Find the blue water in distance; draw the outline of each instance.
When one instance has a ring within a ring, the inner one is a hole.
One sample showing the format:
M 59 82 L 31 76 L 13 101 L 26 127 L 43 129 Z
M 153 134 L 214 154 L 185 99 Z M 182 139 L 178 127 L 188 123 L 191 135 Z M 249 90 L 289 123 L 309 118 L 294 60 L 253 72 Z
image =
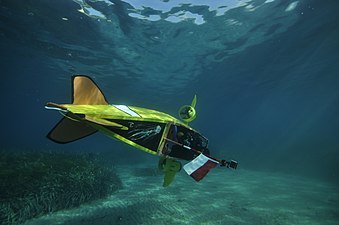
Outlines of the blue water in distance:
M 148 160 L 156 165 L 155 158 L 98 134 L 67 145 L 57 145 L 44 137 L 61 117 L 57 113 L 43 109 L 46 102 L 69 103 L 71 98 L 70 76 L 74 74 L 88 74 L 96 81 L 112 104 L 124 104 L 156 109 L 176 116 L 180 106 L 191 102 L 194 94 L 198 96 L 197 119 L 190 125 L 209 138 L 210 148 L 214 156 L 237 159 L 241 168 L 292 173 L 338 182 L 339 166 L 339 24 L 338 3 L 334 1 L 287 1 L 283 0 L 267 1 L 228 1 L 212 6 L 192 1 L 146 1 L 143 8 L 132 1 L 74 1 L 68 0 L 48 1 L 0 0 L 1 96 L 1 149 L 7 151 L 57 149 L 71 151 L 110 151 L 122 158 L 116 161 L 133 162 Z

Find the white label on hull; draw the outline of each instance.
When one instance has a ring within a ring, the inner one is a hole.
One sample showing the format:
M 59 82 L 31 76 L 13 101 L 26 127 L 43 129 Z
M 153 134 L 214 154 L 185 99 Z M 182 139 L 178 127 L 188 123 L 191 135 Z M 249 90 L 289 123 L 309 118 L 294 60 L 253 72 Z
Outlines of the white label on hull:
M 126 113 L 130 115 L 131 116 L 140 117 L 140 115 L 135 112 L 128 107 L 129 106 L 123 105 L 111 105 Z

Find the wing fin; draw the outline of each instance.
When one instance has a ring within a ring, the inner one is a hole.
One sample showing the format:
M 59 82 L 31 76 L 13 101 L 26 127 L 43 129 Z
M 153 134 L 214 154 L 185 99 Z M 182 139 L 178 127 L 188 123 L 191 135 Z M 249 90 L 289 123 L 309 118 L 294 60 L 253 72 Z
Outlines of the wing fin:
M 72 77 L 73 89 L 73 104 L 78 105 L 107 105 L 109 104 L 104 95 L 98 86 L 90 77 L 83 75 L 76 75 Z

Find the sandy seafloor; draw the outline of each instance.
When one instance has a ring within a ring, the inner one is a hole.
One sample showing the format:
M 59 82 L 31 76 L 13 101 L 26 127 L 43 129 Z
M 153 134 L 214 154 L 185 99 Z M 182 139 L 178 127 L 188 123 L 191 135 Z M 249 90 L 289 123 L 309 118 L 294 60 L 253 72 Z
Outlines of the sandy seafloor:
M 267 225 L 271 224 L 278 225 L 309 225 L 318 224 L 329 225 L 339 224 L 339 196 L 337 187 L 328 183 L 296 176 L 275 173 L 257 172 L 240 169 L 234 171 L 218 168 L 209 173 L 199 184 L 182 171 L 177 176 L 173 184 L 167 188 L 162 187 L 162 175 L 155 169 L 147 165 L 139 165 L 135 166 L 118 166 L 117 170 L 123 182 L 123 188 L 108 198 L 85 204 L 78 208 L 58 212 L 25 222 L 26 225 L 61 224 L 79 224 L 83 225 L 96 224 L 104 225 L 113 224 L 119 225 L 146 224 L 163 225 L 174 224 L 228 224 L 232 225 L 250 224 Z

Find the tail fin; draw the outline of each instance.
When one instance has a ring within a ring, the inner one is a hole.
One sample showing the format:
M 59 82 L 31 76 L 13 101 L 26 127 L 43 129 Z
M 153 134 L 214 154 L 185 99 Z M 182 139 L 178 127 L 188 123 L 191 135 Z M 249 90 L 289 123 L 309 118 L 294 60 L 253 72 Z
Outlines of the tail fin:
M 59 143 L 68 143 L 82 138 L 90 135 L 96 132 L 97 130 L 80 121 L 82 119 L 67 111 L 67 109 L 60 105 L 53 103 L 47 103 L 46 108 L 56 109 L 64 112 L 64 118 L 60 120 L 58 124 L 48 133 L 47 137 L 53 141 Z M 72 77 L 72 103 L 75 105 L 107 105 L 109 104 L 102 92 L 96 84 L 90 77 L 83 75 L 76 75 Z
M 83 138 L 92 134 L 96 132 L 97 130 L 79 121 L 75 120 L 69 116 L 65 116 L 67 117 L 62 118 L 58 124 L 48 133 L 47 137 L 51 140 L 55 142 L 63 144 L 67 143 Z
M 73 89 L 72 103 L 76 105 L 107 105 L 109 104 L 102 92 L 95 82 L 89 77 L 84 75 L 76 75 L 72 77 Z

